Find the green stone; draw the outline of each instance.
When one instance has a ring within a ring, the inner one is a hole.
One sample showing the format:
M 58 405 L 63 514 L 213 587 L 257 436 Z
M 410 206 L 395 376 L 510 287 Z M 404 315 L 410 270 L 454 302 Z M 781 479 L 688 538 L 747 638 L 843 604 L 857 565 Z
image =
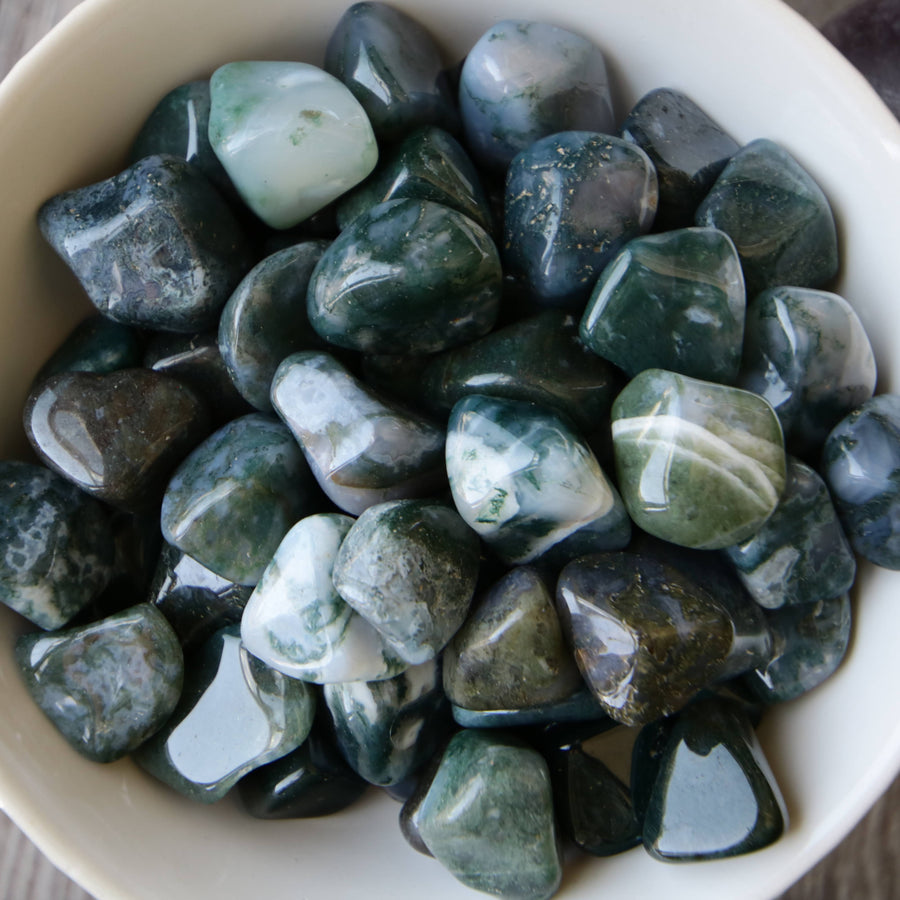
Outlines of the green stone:
M 522 708 L 479 710 L 468 709 L 457 705 L 452 706 L 453 717 L 457 724 L 465 728 L 513 728 L 550 725 L 557 723 L 610 722 L 605 709 L 590 690 L 582 683 L 567 697 L 558 701 Z
M 784 487 L 786 466 L 782 430 L 776 415 L 767 401 L 747 391 L 706 382 L 662 370 L 648 369 L 636 376 L 613 402 L 612 433 L 618 478 L 623 500 L 634 523 L 652 535 L 682 546 L 704 549 L 719 549 L 745 540 L 756 532 L 776 508 Z
M 175 708 L 181 694 L 184 669 L 182 650 L 176 635 L 161 613 L 151 604 L 141 604 L 89 625 L 47 634 L 39 633 L 24 635 L 16 643 L 16 658 L 30 694 L 67 741 L 83 755 L 97 762 L 111 762 L 136 749 L 164 724 Z

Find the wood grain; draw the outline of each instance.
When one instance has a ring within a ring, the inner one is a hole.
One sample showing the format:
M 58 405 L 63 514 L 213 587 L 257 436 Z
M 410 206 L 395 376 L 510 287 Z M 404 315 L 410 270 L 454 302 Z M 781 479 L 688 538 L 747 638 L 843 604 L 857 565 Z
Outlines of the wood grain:
M 782 896 L 781 900 L 900 900 L 900 782 L 899 778 L 864 819 L 835 851 Z M 90 896 L 58 871 L 4 815 L 0 814 L 0 900 L 91 900 Z M 57 21 L 78 4 L 79 0 L 0 0 L 0 79 L 5 75 L 17 59 L 39 40 Z M 818 26 L 834 14 L 852 5 L 853 0 L 789 0 L 791 5 Z

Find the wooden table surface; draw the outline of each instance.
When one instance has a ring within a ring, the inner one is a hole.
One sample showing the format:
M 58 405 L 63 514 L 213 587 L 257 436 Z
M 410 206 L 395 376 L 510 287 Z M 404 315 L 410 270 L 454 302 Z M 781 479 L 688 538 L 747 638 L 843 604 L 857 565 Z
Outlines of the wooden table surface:
M 886 794 L 838 848 L 782 896 L 781 900 L 900 900 L 900 781 L 899 777 Z M 7 818 L 0 813 L 0 900 L 91 900 L 90 896 L 56 869 Z M 81 0 L 0 0 L 0 80 L 14 62 Z M 834 13 L 852 5 L 853 0 L 787 0 L 816 25 L 821 25 Z

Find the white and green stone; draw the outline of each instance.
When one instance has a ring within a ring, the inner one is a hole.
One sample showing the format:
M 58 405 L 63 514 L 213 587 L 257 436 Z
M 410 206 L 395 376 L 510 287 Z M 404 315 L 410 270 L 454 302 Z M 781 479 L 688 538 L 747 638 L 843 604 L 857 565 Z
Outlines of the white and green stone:
M 285 536 L 251 596 L 241 621 L 241 638 L 247 650 L 273 668 L 293 678 L 316 683 L 371 681 L 394 677 L 408 668 L 408 664 L 391 651 L 380 634 L 339 596 L 333 585 L 332 574 L 337 553 L 354 520 L 347 516 L 324 513 L 302 519 Z
M 636 376 L 619 395 L 612 408 L 612 434 L 620 491 L 632 520 L 647 533 L 679 545 L 701 549 L 721 549 L 752 537 L 776 508 L 784 488 L 786 467 L 782 430 L 776 414 L 768 402 L 754 393 L 656 369 L 648 369 Z
M 605 475 L 590 448 L 564 417 L 552 409 L 530 403 L 472 394 L 459 401 L 453 409 L 448 426 L 446 461 L 453 499 L 463 519 L 509 564 L 526 564 L 567 541 L 578 543 L 580 553 L 625 547 L 630 537 L 630 524 L 620 497 Z

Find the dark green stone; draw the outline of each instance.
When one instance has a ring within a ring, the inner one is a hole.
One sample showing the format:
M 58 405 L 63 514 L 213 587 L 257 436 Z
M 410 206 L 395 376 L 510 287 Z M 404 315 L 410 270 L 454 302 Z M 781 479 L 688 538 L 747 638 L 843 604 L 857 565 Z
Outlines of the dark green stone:
M 16 658 L 32 697 L 69 743 L 83 755 L 97 762 L 111 762 L 136 749 L 165 723 L 179 700 L 184 672 L 182 650 L 167 620 L 151 604 L 140 604 L 123 612 L 86 626 L 48 634 L 38 633 L 21 636 L 16 645 Z
M 24 415 L 25 432 L 36 451 L 47 464 L 83 490 L 103 500 L 128 509 L 146 509 L 159 502 L 165 483 L 175 466 L 209 433 L 209 418 L 205 406 L 191 389 L 168 375 L 144 369 L 127 369 L 107 374 L 73 372 L 52 376 L 32 392 L 27 400 Z
M 556 723 L 609 721 L 605 709 L 590 690 L 582 684 L 568 697 L 560 701 L 525 708 L 481 710 L 472 710 L 454 705 L 452 709 L 454 719 L 458 725 L 467 728 L 513 728 L 539 726 Z
M 502 276 L 498 252 L 488 234 L 472 220 L 454 210 L 430 201 L 402 199 L 384 202 L 357 217 L 328 248 L 313 273 L 308 290 L 308 314 L 312 326 L 321 337 L 335 345 L 369 353 L 419 354 L 432 353 L 468 342 L 489 332 L 497 318 Z
M 177 470 L 169 483 L 162 502 L 161 523 L 165 539 L 223 577 L 239 584 L 255 585 L 289 527 L 301 518 L 314 512 L 321 501 L 302 453 L 286 427 L 276 420 L 260 414 L 252 414 L 230 422 L 196 448 Z

